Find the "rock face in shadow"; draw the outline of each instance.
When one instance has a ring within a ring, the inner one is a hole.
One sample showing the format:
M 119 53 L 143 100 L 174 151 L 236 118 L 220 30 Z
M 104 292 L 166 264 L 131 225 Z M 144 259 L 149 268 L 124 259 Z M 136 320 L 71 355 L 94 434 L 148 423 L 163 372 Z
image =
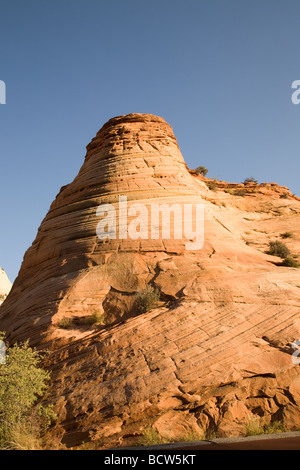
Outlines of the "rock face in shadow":
M 22 267 L 10 293 L 0 310 L 0 330 L 6 330 L 11 342 L 30 339 L 32 345 L 51 350 L 44 364 L 52 370 L 52 381 L 46 400 L 55 404 L 58 420 L 53 431 L 66 446 L 74 446 L 90 440 L 102 445 L 130 443 L 150 424 L 165 438 L 182 439 L 191 434 L 202 436 L 217 432 L 221 437 L 244 434 L 246 424 L 258 419 L 263 426 L 279 420 L 291 429 L 300 426 L 300 387 L 299 365 L 293 363 L 291 343 L 300 338 L 299 301 L 300 274 L 298 269 L 280 266 L 280 259 L 266 254 L 269 240 L 280 239 L 282 233 L 293 230 L 286 242 L 294 254 L 299 254 L 300 202 L 288 190 L 277 185 L 242 185 L 243 193 L 234 194 L 226 183 L 220 181 L 211 191 L 208 187 L 209 180 L 188 170 L 171 127 L 161 118 L 147 114 L 130 114 L 109 120 L 88 146 L 84 163 L 74 181 L 61 189 L 39 229 L 35 240 L 24 256 Z M 184 232 L 181 238 L 174 237 L 181 225 L 174 216 L 170 237 L 164 237 L 162 232 L 153 239 L 149 226 L 142 239 L 119 235 L 135 218 L 134 209 L 128 212 L 126 225 L 121 196 L 126 198 L 129 207 L 144 207 L 149 215 L 154 204 L 176 205 L 184 211 L 185 205 L 200 204 L 204 206 L 204 243 L 201 249 L 186 249 L 191 240 Z M 160 290 L 160 301 L 155 309 L 139 315 L 135 307 L 135 295 L 148 285 Z M 115 207 L 116 238 L 99 239 L 96 228 L 107 212 L 100 217 L 98 207 Z M 92 324 L 91 319 L 98 317 L 98 323 Z

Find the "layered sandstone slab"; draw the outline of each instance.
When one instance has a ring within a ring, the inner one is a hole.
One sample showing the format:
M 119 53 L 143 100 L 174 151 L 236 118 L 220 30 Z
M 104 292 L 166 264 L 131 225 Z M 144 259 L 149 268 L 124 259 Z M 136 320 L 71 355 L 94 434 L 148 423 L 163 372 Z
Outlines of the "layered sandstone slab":
M 153 424 L 163 436 L 171 433 L 170 423 L 187 434 L 218 431 L 222 435 L 241 434 L 250 416 L 257 416 L 265 423 L 280 419 L 291 428 L 300 424 L 299 399 L 299 365 L 292 363 L 291 343 L 300 337 L 299 306 L 299 270 L 278 265 L 280 260 L 265 253 L 270 239 L 279 239 L 288 226 L 293 226 L 293 237 L 287 241 L 293 253 L 299 254 L 300 227 L 299 222 L 300 204 L 296 197 L 280 198 L 283 188 L 264 186 L 241 197 L 226 193 L 221 183 L 215 191 L 209 190 L 205 179 L 188 170 L 171 127 L 161 118 L 147 114 L 131 114 L 110 119 L 88 146 L 84 163 L 74 181 L 61 189 L 39 229 L 36 239 L 25 255 L 19 275 L 0 311 L 0 330 L 6 330 L 11 341 L 30 338 L 32 344 L 52 350 L 46 365 L 52 369 L 52 383 L 47 399 L 55 404 L 59 419 L 54 430 L 66 445 L 78 445 L 84 440 L 95 440 L 104 445 L 110 442 L 124 443 L 138 435 L 147 424 Z M 116 223 L 118 227 L 124 216 L 120 208 L 120 196 L 126 197 L 129 205 L 138 204 L 149 209 L 153 204 L 200 204 L 204 206 L 204 244 L 201 249 L 187 250 L 187 239 L 164 238 L 162 232 L 156 239 L 149 237 L 133 239 L 118 236 L 104 240 L 97 237 L 100 204 L 110 204 L 116 208 Z M 135 294 L 149 284 L 160 289 L 161 301 L 157 309 L 138 316 L 134 308 Z M 102 324 L 90 326 L 81 320 L 97 312 L 103 316 Z M 61 327 L 62 319 L 74 319 L 68 330 Z
M 41 225 L 35 240 L 25 255 L 19 275 L 2 312 L 2 326 L 9 330 L 12 340 L 30 338 L 40 344 L 41 340 L 58 334 L 53 326 L 64 316 L 88 316 L 98 310 L 108 314 L 108 322 L 128 316 L 132 305 L 133 294 L 153 280 L 160 263 L 167 255 L 174 256 L 184 255 L 187 240 L 157 238 L 133 239 L 129 237 L 103 240 L 98 239 L 96 232 L 100 219 L 96 212 L 100 204 L 112 204 L 116 209 L 118 226 L 119 202 L 120 195 L 127 198 L 128 204 L 137 203 L 149 208 L 151 204 L 204 204 L 203 194 L 207 192 L 207 186 L 190 174 L 182 156 L 171 127 L 161 118 L 150 115 L 131 114 L 114 118 L 107 122 L 88 146 L 84 164 L 72 183 L 62 188 Z M 268 267 L 267 257 L 246 246 L 234 233 L 220 222 L 211 207 L 205 207 L 205 244 L 201 251 L 197 251 L 195 261 L 196 271 L 185 264 L 186 275 L 174 277 L 169 268 L 166 276 L 163 270 L 158 280 L 162 293 L 176 298 L 185 286 L 188 278 L 196 275 L 199 270 L 197 263 L 201 258 L 208 260 L 207 269 L 222 270 L 225 262 L 230 259 L 235 264 L 254 259 L 262 266 Z M 213 260 L 209 260 L 211 253 L 215 253 Z M 37 327 L 32 330 L 33 322 Z

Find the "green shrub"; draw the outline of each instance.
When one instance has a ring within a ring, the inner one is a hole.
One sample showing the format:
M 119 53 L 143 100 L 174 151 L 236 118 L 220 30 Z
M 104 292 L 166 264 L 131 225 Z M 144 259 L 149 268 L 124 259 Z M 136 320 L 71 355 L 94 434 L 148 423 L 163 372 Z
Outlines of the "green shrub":
M 140 446 L 148 446 L 162 444 L 170 442 L 170 440 L 161 437 L 156 429 L 151 426 L 147 426 L 142 432 L 142 437 L 138 440 L 137 444 Z
M 261 427 L 259 416 L 253 415 L 249 417 L 248 421 L 245 426 L 245 432 L 246 436 L 250 436 L 259 435 L 264 433 L 264 429 L 262 425 Z
M 288 193 L 284 193 L 280 195 L 280 198 L 287 199 L 288 197 Z
M 81 322 L 79 322 L 85 324 L 89 325 L 100 324 L 104 324 L 106 323 L 104 314 L 96 311 L 93 314 L 83 318 Z
M 204 432 L 203 439 L 206 440 L 212 440 L 217 438 L 218 436 L 217 437 L 217 432 L 216 430 L 208 429 Z
M 234 190 L 233 190 L 230 188 L 226 189 L 225 188 L 225 193 L 232 195 L 234 195 Z
M 81 317 L 64 317 L 60 319 L 57 323 L 57 327 L 65 329 L 73 328 L 77 325 L 86 325 L 107 324 L 107 321 L 105 317 L 104 313 L 100 313 L 99 311 L 96 311 L 92 314 L 87 316 Z
M 284 432 L 286 431 L 286 429 L 284 425 L 281 421 L 274 421 L 274 422 L 265 427 L 264 431 L 266 434 L 270 434 Z
M 204 436 L 206 439 L 206 437 L 205 433 L 199 434 L 201 433 L 194 432 L 190 432 L 188 433 L 183 435 L 176 438 L 176 441 L 181 442 L 193 442 L 200 441 L 204 439 Z M 209 438 L 212 439 L 212 438 L 213 437 Z M 200 429 L 199 430 L 200 432 Z
M 287 256 L 283 261 L 281 264 L 283 266 L 290 267 L 299 268 L 299 263 L 291 256 Z
M 293 233 L 291 232 L 285 232 L 281 234 L 281 237 L 284 238 L 291 238 L 293 237 Z
M 142 446 L 146 446 L 162 444 L 178 442 L 191 442 L 200 441 L 204 439 L 210 440 L 216 438 L 216 434 L 214 432 L 210 432 L 204 433 L 199 426 L 199 432 L 192 431 L 185 434 L 179 435 L 175 437 L 161 437 L 157 430 L 153 426 L 148 426 L 142 431 L 142 435 L 138 441 L 136 445 Z
M 246 196 L 246 192 L 242 189 L 238 189 L 234 191 L 234 195 L 236 196 L 240 196 L 242 197 Z
M 156 307 L 157 304 L 160 298 L 160 294 L 158 288 L 154 289 L 150 286 L 147 286 L 147 288 L 141 291 L 136 294 L 135 299 L 134 306 L 138 313 L 140 314 L 145 313 Z
M 210 190 L 215 191 L 217 187 L 217 183 L 214 179 L 214 181 L 207 182 L 207 185 Z
M 74 325 L 73 319 L 69 317 L 63 317 L 57 322 L 57 326 L 60 328 L 67 329 L 73 327 Z
M 259 416 L 253 415 L 249 417 L 248 422 L 245 427 L 246 435 L 247 436 L 259 435 L 264 434 L 271 434 L 284 432 L 286 430 L 284 424 L 280 421 L 275 421 L 272 423 L 268 425 L 261 425 Z
M 208 171 L 208 169 L 203 166 L 200 166 L 196 168 L 195 171 L 195 172 L 204 176 L 206 176 L 206 175 Z
M 283 243 L 277 240 L 275 241 L 270 241 L 269 246 L 268 254 L 280 257 L 284 259 L 287 258 L 288 255 L 290 255 L 290 251 L 287 246 Z
M 258 183 L 257 179 L 256 179 L 252 176 L 248 178 L 246 178 L 243 182 L 244 184 L 251 183 L 256 183 L 256 184 Z
M 17 344 L 6 349 L 6 354 L 5 363 L 0 365 L 0 448 L 5 449 L 10 448 L 23 449 L 25 450 L 37 447 L 38 434 L 42 427 L 46 428 L 55 416 L 52 407 L 34 406 L 39 398 L 42 397 L 46 390 L 48 381 L 51 374 L 40 367 L 41 355 L 33 349 L 29 348 L 28 341 L 19 345 Z

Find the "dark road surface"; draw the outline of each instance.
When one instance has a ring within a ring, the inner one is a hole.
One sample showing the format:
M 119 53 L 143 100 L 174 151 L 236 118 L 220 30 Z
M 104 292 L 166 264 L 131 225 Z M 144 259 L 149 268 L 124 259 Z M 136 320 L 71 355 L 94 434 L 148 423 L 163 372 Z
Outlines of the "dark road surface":
M 291 432 L 274 434 L 253 436 L 249 437 L 216 439 L 209 441 L 188 442 L 162 445 L 140 447 L 131 448 L 135 450 L 135 451 L 139 449 L 145 451 L 159 451 L 178 450 L 182 451 L 191 450 L 197 451 L 204 450 L 279 450 L 300 450 L 300 431 L 295 432 Z M 130 448 L 119 448 L 121 450 L 129 450 Z
M 184 447 L 184 450 L 192 449 L 197 450 L 300 450 L 300 434 L 296 436 L 283 437 L 274 436 L 270 437 L 262 436 L 259 439 L 259 436 L 254 436 L 250 438 L 234 439 L 223 439 L 212 441 L 206 444 L 205 443 L 197 445 L 188 447 Z

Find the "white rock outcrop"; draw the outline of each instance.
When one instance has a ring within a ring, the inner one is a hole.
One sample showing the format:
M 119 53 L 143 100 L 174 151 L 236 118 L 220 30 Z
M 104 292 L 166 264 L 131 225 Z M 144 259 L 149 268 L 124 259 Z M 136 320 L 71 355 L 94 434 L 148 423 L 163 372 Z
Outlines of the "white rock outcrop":
M 3 268 L 0 268 L 0 305 L 1 305 L 7 296 L 10 290 L 12 285 L 7 276 Z

